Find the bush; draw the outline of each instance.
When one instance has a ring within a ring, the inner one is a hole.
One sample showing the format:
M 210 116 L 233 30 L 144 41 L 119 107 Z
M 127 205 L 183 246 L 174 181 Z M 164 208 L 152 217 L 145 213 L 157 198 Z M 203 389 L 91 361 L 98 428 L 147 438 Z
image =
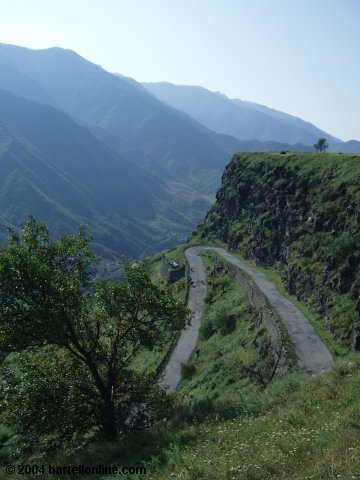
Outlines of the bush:
M 231 333 L 235 330 L 236 326 L 237 318 L 235 314 L 229 314 L 224 316 L 222 325 L 220 325 L 220 331 L 222 335 L 226 335 Z
M 196 369 L 195 365 L 191 364 L 183 364 L 185 363 L 181 364 L 181 378 L 184 379 L 189 380 L 192 378 L 196 371 Z
M 207 317 L 205 317 L 200 328 L 200 336 L 205 340 L 211 337 L 216 331 L 216 329 L 211 318 Z

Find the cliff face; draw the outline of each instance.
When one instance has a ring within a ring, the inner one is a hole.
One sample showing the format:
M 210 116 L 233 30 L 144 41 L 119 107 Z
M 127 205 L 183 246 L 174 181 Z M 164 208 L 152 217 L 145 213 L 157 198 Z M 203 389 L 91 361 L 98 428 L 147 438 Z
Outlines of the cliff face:
M 322 315 L 330 331 L 340 340 L 356 349 L 360 349 L 360 221 L 360 156 L 335 154 L 256 153 L 252 154 L 242 153 L 234 156 L 224 173 L 221 187 L 217 194 L 217 200 L 199 229 L 202 238 L 208 240 L 217 238 L 227 243 L 231 251 L 240 251 L 245 257 L 259 264 L 276 268 L 281 271 L 287 290 Z

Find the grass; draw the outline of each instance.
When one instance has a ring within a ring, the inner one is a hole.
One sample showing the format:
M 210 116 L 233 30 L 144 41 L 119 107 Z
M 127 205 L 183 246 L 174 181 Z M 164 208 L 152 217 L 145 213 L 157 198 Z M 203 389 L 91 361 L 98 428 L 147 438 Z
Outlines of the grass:
M 115 443 L 93 445 L 69 458 L 58 458 L 58 464 L 89 464 L 146 465 L 147 476 L 133 475 L 134 479 L 147 478 L 154 480 L 180 479 L 185 480 L 260 480 L 268 479 L 301 480 L 309 479 L 324 480 L 342 479 L 347 480 L 358 479 L 360 475 L 360 397 L 360 354 L 350 354 L 340 360 L 332 372 L 314 377 L 305 377 L 296 371 L 274 381 L 264 390 L 256 386 L 244 389 L 242 397 L 243 410 L 226 419 L 214 417 L 185 417 L 178 406 L 175 411 L 176 415 L 155 425 L 149 430 L 128 435 Z M 102 480 L 113 480 L 111 476 L 105 476 Z
M 323 319 L 316 313 L 313 320 L 331 350 L 339 356 L 345 352 L 332 341 L 333 336 L 343 345 L 350 346 L 353 330 L 356 304 L 359 288 L 359 270 L 360 234 L 358 218 L 360 166 L 359 155 L 295 153 L 286 155 L 271 152 L 267 153 L 242 153 L 235 155 L 224 173 L 222 184 L 217 195 L 217 201 L 210 210 L 203 224 L 198 227 L 195 235 L 203 241 L 226 240 L 231 249 L 241 252 L 244 256 L 265 266 L 282 265 L 281 270 L 292 293 L 313 312 L 321 312 Z M 332 332 L 327 336 L 325 330 Z
M 228 416 L 243 408 L 242 398 L 244 389 L 252 385 L 246 369 L 258 369 L 261 365 L 266 375 L 271 368 L 272 358 L 269 352 L 270 342 L 267 332 L 261 321 L 261 315 L 257 308 L 251 305 L 246 293 L 240 284 L 221 272 L 214 276 L 210 274 L 217 262 L 217 256 L 212 252 L 203 252 L 203 258 L 208 269 L 209 287 L 205 302 L 204 314 L 197 346 L 188 364 L 183 367 L 183 377 L 177 391 L 177 397 L 181 404 L 199 415 L 199 411 L 213 413 Z
M 291 374 L 274 382 L 264 391 L 259 391 L 246 397 L 250 410 L 248 415 L 240 415 L 226 421 L 209 421 L 188 423 L 184 428 L 188 435 L 188 440 L 184 445 L 176 441 L 166 449 L 163 464 L 153 461 L 155 471 L 151 473 L 149 478 L 159 480 L 172 478 L 187 480 L 200 480 L 239 479 L 243 480 L 272 479 L 325 479 L 358 479 L 360 474 L 360 401 L 358 393 L 360 388 L 359 355 L 352 355 L 340 361 L 336 369 L 328 374 L 307 379 L 297 374 Z M 258 413 L 251 412 L 253 405 L 258 405 Z
M 159 367 L 169 349 L 176 339 L 178 334 L 176 333 L 168 334 L 167 340 L 160 346 L 151 351 L 141 351 L 133 360 L 132 367 L 135 371 L 146 373 L 156 371 Z M 165 286 L 165 283 L 160 275 L 160 267 L 164 256 L 169 260 L 175 260 L 180 264 L 185 264 L 186 260 L 184 254 L 184 246 L 180 245 L 179 247 L 175 247 L 158 254 L 155 254 L 148 258 L 144 259 L 145 266 L 150 270 L 154 284 Z M 4 464 L 11 463 L 11 456 L 13 453 L 11 445 L 11 432 L 4 426 L 0 424 L 0 464 Z M 171 287 L 176 298 L 181 302 L 185 302 L 187 287 L 187 281 L 186 277 L 174 283 Z M 0 479 L 4 478 L 5 472 L 0 468 Z M 25 478 L 23 475 L 19 478 Z M 59 465 L 63 464 L 60 461 Z
M 186 265 L 185 250 L 185 245 L 180 245 L 158 253 L 157 253 L 143 259 L 144 265 L 150 272 L 154 283 L 163 287 L 167 286 L 166 281 L 161 277 L 160 269 L 164 259 L 169 260 L 174 260 L 180 265 Z M 138 371 L 143 371 L 144 367 L 148 371 L 152 371 L 156 369 L 163 360 L 165 355 L 177 339 L 179 331 L 174 333 L 169 334 L 167 340 L 161 347 L 149 352 L 150 351 L 143 351 L 137 355 L 133 362 L 133 368 Z M 175 297 L 180 302 L 185 303 L 187 292 L 187 277 L 185 276 L 170 286 Z
M 339 357 L 347 356 L 349 350 L 335 339 L 330 333 L 321 315 L 310 310 L 309 307 L 288 292 L 285 287 L 281 276 L 281 272 L 275 268 L 268 268 L 255 264 L 247 259 L 239 252 L 230 252 L 237 258 L 247 265 L 265 274 L 275 285 L 280 293 L 295 305 L 309 321 L 313 326 L 327 347 L 334 357 L 335 361 Z M 228 245 L 219 240 L 217 241 L 205 242 L 198 237 L 197 237 L 192 240 L 192 245 L 210 245 L 222 247 L 226 250 L 228 249 Z M 282 329 L 283 333 L 285 333 L 281 320 L 277 317 L 279 324 Z M 222 260 L 218 257 L 220 262 Z
M 239 252 L 232 252 L 232 254 L 244 263 L 264 273 L 275 285 L 280 293 L 295 305 L 309 321 L 313 326 L 323 341 L 335 358 L 344 356 L 348 354 L 348 349 L 339 343 L 333 338 L 331 336 L 321 316 L 312 312 L 306 305 L 298 300 L 292 295 L 288 293 L 284 285 L 280 272 L 274 269 L 266 268 L 262 266 L 256 265 L 243 257 Z
M 181 266 L 187 266 L 185 255 L 186 244 L 182 244 L 177 246 L 150 256 L 143 259 L 145 267 L 149 270 L 152 276 L 152 279 L 155 284 L 165 287 L 167 285 L 160 272 L 161 266 L 164 260 L 168 260 L 169 261 L 174 260 Z M 185 302 L 187 289 L 187 279 L 186 276 L 179 280 L 172 285 L 171 286 L 174 294 L 179 301 Z
M 199 343 L 200 355 L 194 354 L 186 368 L 175 401 L 173 412 L 146 431 L 131 433 L 113 443 L 97 443 L 77 452 L 70 458 L 60 457 L 51 463 L 66 464 L 146 465 L 147 475 L 130 475 L 135 479 L 167 480 L 171 479 L 192 480 L 260 480 L 267 479 L 302 480 L 309 479 L 326 480 L 341 479 L 348 480 L 360 478 L 360 354 L 354 353 L 338 358 L 336 366 L 331 372 L 308 378 L 297 372 L 291 372 L 273 381 L 265 390 L 241 374 L 241 365 L 262 362 L 259 352 L 262 342 L 255 348 L 253 342 L 255 334 L 266 343 L 266 336 L 255 322 L 257 313 L 252 311 L 245 293 L 240 285 L 220 273 L 215 277 L 210 276 L 210 284 Z M 214 253 L 206 252 L 203 257 L 210 272 L 215 264 Z M 226 324 L 228 314 L 237 321 Z M 0 469 L 0 478 L 10 479 Z M 103 476 L 101 480 L 113 480 L 113 476 Z M 95 476 L 83 476 L 83 480 L 89 480 Z M 276 278 L 270 273 L 272 281 Z M 66 479 L 74 477 L 61 476 Z

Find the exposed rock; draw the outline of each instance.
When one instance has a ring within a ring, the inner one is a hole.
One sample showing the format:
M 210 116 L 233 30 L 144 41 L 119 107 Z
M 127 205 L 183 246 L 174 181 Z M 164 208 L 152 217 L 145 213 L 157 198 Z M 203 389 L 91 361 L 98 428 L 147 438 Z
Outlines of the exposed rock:
M 345 155 L 292 154 L 286 155 L 271 153 L 253 154 L 243 153 L 234 156 L 224 172 L 221 188 L 217 192 L 217 200 L 200 229 L 201 237 L 207 240 L 217 238 L 228 244 L 229 251 L 240 251 L 247 258 L 257 264 L 272 267 L 276 264 L 281 265 L 286 287 L 291 294 L 308 303 L 312 309 L 321 313 L 329 328 L 340 339 L 349 345 L 358 345 L 351 335 L 355 319 L 345 310 L 354 305 L 360 291 L 360 225 L 360 157 Z

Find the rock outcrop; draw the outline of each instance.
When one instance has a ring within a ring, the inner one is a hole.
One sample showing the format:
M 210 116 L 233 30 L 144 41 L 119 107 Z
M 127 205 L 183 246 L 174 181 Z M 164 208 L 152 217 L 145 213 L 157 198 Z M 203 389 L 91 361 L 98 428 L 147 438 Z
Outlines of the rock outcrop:
M 355 349 L 360 349 L 359 328 L 359 315 L 360 269 L 360 156 L 335 154 L 292 154 L 268 153 L 251 154 L 243 153 L 234 156 L 224 173 L 221 187 L 217 194 L 217 201 L 198 230 L 202 238 L 208 241 L 217 238 L 228 244 L 230 251 L 241 251 L 244 256 L 258 264 L 273 267 L 280 271 L 288 291 L 296 296 L 322 315 L 328 328 L 336 338 Z

